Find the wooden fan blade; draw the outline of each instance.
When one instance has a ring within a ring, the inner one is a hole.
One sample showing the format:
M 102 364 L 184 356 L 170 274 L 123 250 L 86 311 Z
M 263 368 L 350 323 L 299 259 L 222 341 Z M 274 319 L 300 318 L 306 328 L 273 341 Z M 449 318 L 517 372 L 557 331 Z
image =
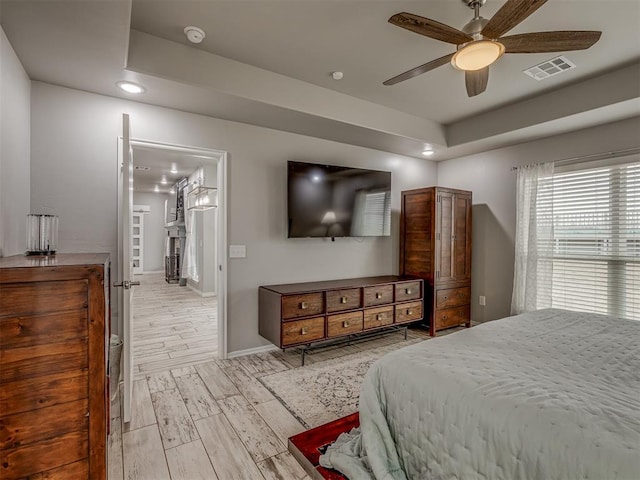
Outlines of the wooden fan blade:
M 472 41 L 472 37 L 461 31 L 442 23 L 423 17 L 409 13 L 403 12 L 392 16 L 388 21 L 392 24 L 425 36 L 456 45 Z
M 500 38 L 499 42 L 505 46 L 505 53 L 536 53 L 557 52 L 579 50 L 583 50 L 589 48 L 599 40 L 602 32 L 596 31 L 553 31 L 551 32 L 539 32 L 508 36 Z
M 473 71 L 465 71 L 465 82 L 467 91 L 469 98 L 480 94 L 485 91 L 488 83 L 489 67 L 482 68 L 484 69 Z
M 454 54 L 450 54 L 419 66 L 412 69 L 383 82 L 383 85 L 389 86 L 409 79 L 427 72 L 445 64 L 450 61 Z
M 539 8 L 546 3 L 547 0 L 508 0 L 496 13 L 489 21 L 482 30 L 481 34 L 486 37 L 493 39 L 497 39 L 502 35 L 513 28 L 524 20 Z

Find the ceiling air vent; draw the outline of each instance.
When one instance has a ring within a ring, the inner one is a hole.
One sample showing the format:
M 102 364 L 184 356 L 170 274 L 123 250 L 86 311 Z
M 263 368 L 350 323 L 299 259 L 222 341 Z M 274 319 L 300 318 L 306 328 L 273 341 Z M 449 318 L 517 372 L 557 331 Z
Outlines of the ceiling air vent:
M 539 64 L 523 71 L 525 74 L 539 81 L 559 74 L 576 67 L 573 63 L 563 56 L 559 56 Z
M 140 171 L 150 171 L 151 168 L 146 166 L 135 165 L 134 168 L 135 170 Z

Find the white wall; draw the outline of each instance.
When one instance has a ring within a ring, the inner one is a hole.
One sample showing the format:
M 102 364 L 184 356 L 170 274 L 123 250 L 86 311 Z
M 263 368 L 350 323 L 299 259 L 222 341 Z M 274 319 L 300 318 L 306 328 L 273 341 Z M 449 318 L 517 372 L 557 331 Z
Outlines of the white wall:
M 469 190 L 473 191 L 472 318 L 478 322 L 509 316 L 512 290 L 516 212 L 515 202 L 516 194 L 516 173 L 511 167 L 605 152 L 640 147 L 640 117 L 560 135 L 509 147 L 438 163 L 438 185 Z M 478 305 L 478 295 L 486 295 L 486 308 Z
M 0 28 L 0 257 L 24 253 L 26 246 L 26 216 L 30 211 L 30 95 L 31 83 L 28 77 L 1 27 Z M 33 213 L 53 213 L 34 210 Z
M 149 205 L 150 211 L 144 214 L 143 247 L 143 272 L 151 272 L 164 271 L 164 248 L 167 231 L 164 227 L 164 204 L 168 196 L 167 194 L 144 192 L 134 192 L 134 205 Z
M 433 162 L 405 157 L 364 148 L 201 116 L 88 93 L 33 81 L 32 94 L 32 205 L 34 209 L 48 207 L 60 214 L 60 242 L 62 251 L 108 251 L 116 258 L 116 242 L 117 138 L 120 133 L 122 112 L 131 114 L 132 136 L 137 139 L 229 151 L 228 243 L 247 245 L 247 258 L 228 260 L 228 351 L 232 352 L 268 344 L 258 333 L 258 285 L 398 273 L 398 221 L 401 190 L 436 184 L 436 168 Z M 286 160 L 321 162 L 392 171 L 393 211 L 392 236 L 384 238 L 326 240 L 322 239 L 286 239 Z

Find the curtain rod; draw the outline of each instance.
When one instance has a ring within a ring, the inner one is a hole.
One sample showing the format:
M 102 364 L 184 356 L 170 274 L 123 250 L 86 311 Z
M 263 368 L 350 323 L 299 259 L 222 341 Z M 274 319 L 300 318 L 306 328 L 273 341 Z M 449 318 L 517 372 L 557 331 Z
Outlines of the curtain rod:
M 631 148 L 617 151 L 612 151 L 586 155 L 574 157 L 553 161 L 554 166 L 569 165 L 576 163 L 588 162 L 629 155 L 636 153 L 640 153 L 640 147 Z M 518 167 L 514 166 L 510 171 L 515 171 L 524 166 Z M 533 164 L 525 166 L 535 165 Z

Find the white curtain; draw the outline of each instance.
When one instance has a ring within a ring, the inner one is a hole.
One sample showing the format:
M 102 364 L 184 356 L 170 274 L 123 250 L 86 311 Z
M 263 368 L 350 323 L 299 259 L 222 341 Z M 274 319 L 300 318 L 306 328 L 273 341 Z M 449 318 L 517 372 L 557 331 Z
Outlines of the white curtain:
M 197 283 L 199 280 L 196 255 L 197 239 L 195 228 L 195 210 L 185 210 L 185 227 L 186 231 L 185 250 L 183 257 L 181 277 L 184 278 L 191 279 Z M 184 198 L 186 199 L 187 194 L 186 187 Z
M 517 176 L 516 206 L 517 210 L 516 229 L 514 279 L 511 313 L 517 314 L 551 306 L 551 292 L 553 269 L 552 257 L 553 251 L 553 163 L 545 163 L 518 168 Z

